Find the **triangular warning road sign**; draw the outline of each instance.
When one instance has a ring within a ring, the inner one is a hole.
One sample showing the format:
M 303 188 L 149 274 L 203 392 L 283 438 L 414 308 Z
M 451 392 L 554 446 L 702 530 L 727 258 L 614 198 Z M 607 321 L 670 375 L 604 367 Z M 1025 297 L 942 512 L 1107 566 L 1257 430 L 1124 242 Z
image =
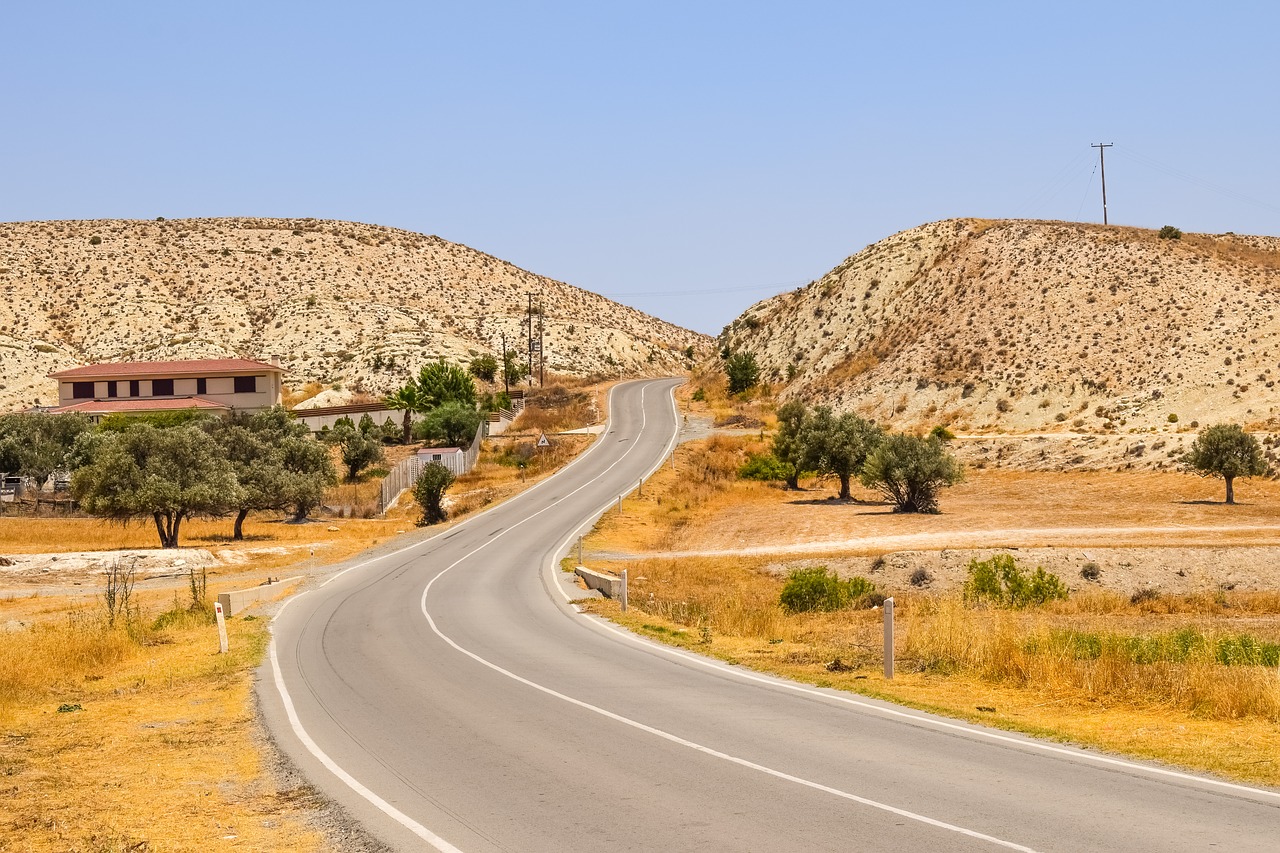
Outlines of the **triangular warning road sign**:
M 540 433 L 539 439 L 536 444 L 537 447 L 549 447 L 550 443 L 545 433 Z

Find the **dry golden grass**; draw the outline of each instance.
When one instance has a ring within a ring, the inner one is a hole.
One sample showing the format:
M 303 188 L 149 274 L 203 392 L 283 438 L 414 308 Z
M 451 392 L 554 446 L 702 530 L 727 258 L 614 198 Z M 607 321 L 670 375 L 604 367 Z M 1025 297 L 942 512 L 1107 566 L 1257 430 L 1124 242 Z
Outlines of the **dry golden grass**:
M 306 851 L 318 849 L 322 840 L 302 821 L 313 796 L 308 790 L 282 790 L 264 769 L 258 753 L 250 693 L 251 673 L 268 641 L 263 620 L 228 619 L 231 653 L 219 656 L 216 630 L 205 617 L 186 618 L 158 631 L 147 624 L 163 605 L 153 596 L 134 631 L 108 627 L 98 609 L 65 609 L 60 620 L 0 634 L 0 771 L 4 778 L 4 808 L 0 810 L 0 850 L 45 851 L 203 850 L 230 842 L 242 849 Z
M 1135 600 L 1099 589 L 1028 612 L 969 609 L 956 597 L 892 590 L 897 604 L 899 677 L 889 683 L 881 678 L 880 612 L 790 613 L 778 604 L 784 582 L 767 556 L 624 557 L 610 555 L 727 544 L 745 547 L 765 541 L 895 532 L 905 526 L 947 523 L 955 530 L 1134 524 L 1272 525 L 1275 519 L 1266 505 L 1280 487 L 1268 481 L 1251 482 L 1257 503 L 1238 515 L 1199 501 L 1215 484 L 1187 476 L 1148 473 L 1075 475 L 983 471 L 944 497 L 945 516 L 917 518 L 890 515 L 879 508 L 817 501 L 761 484 L 736 481 L 731 473 L 759 440 L 718 437 L 681 447 L 674 470 L 668 466 L 648 482 L 643 498 L 633 493 L 620 516 L 610 512 L 586 542 L 592 567 L 629 571 L 631 612 L 622 616 L 612 601 L 592 599 L 587 606 L 645 634 L 783 676 L 875 695 L 950 715 L 1270 784 L 1280 783 L 1280 731 L 1280 682 L 1274 666 L 1221 664 L 1219 646 L 1275 649 L 1280 642 L 1280 593 L 1215 591 Z
M 252 673 L 267 645 L 266 623 L 250 614 L 228 619 L 232 654 L 217 655 L 217 633 L 206 613 L 186 611 L 191 596 L 185 588 L 135 592 L 138 615 L 125 627 L 108 628 L 100 588 L 78 598 L 45 594 L 0 598 L 0 687 L 0 851 L 195 851 L 226 844 L 250 850 L 312 851 L 325 843 L 305 822 L 320 805 L 308 787 L 286 790 L 264 769 L 250 693 Z M 305 570 L 355 554 L 411 526 L 418 512 L 406 499 L 385 519 L 327 520 L 311 524 L 285 524 L 272 517 L 250 517 L 244 543 L 231 543 L 229 520 L 193 521 L 184 527 L 184 544 L 218 550 L 244 550 L 251 555 L 241 569 Z M 454 518 L 511 495 L 555 471 L 591 443 L 589 435 L 554 438 L 551 450 L 535 451 L 532 437 L 485 450 L 477 469 L 454 485 Z M 0 518 L 0 552 L 77 551 L 155 547 L 155 531 L 144 525 L 121 527 L 89 518 Z M 210 594 L 244 583 L 216 577 L 210 579 Z M 528 455 L 524 477 L 511 461 Z

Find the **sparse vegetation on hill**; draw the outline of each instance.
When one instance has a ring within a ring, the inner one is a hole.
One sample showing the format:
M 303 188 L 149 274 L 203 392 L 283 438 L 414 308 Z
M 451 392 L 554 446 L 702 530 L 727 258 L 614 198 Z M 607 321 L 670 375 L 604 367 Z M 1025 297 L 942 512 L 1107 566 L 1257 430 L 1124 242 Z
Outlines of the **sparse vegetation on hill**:
M 577 376 L 670 373 L 685 368 L 687 348 L 707 349 L 708 339 L 572 286 L 536 275 L 478 251 L 435 237 L 384 227 L 339 221 L 230 218 L 156 221 L 102 220 L 0 224 L 0 412 L 56 402 L 56 387 L 46 374 L 84 362 L 279 355 L 289 372 L 285 380 L 296 389 L 310 382 L 348 398 L 362 394 L 378 397 L 401 385 L 416 366 L 439 357 L 463 364 L 498 351 L 503 334 L 512 347 L 527 339 L 526 293 L 539 293 L 547 312 L 541 319 L 548 370 Z M 517 382 L 524 365 L 512 366 Z
M 894 235 L 862 250 L 807 287 L 757 303 L 725 329 L 718 343 L 724 349 L 753 352 L 761 368 L 761 381 L 784 384 L 780 396 L 831 405 L 901 429 L 944 425 L 961 434 L 1004 431 L 1079 434 L 1182 431 L 1190 421 L 1235 420 L 1253 431 L 1280 424 L 1280 322 L 1274 302 L 1280 287 L 1280 238 L 1189 234 L 1072 223 L 965 219 L 937 222 Z

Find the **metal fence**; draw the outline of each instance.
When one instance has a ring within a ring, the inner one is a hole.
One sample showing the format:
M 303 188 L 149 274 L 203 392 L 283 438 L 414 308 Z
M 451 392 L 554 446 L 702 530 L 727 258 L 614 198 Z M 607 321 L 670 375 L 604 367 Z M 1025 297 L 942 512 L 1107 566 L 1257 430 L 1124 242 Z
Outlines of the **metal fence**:
M 456 476 L 460 476 L 471 471 L 475 466 L 486 425 L 482 420 L 467 450 L 461 452 L 441 453 L 438 460 L 431 459 L 431 453 L 417 454 L 399 462 L 382 481 L 380 489 L 378 510 L 380 514 L 385 512 L 406 490 L 412 488 L 425 467 L 435 461 L 445 466 Z

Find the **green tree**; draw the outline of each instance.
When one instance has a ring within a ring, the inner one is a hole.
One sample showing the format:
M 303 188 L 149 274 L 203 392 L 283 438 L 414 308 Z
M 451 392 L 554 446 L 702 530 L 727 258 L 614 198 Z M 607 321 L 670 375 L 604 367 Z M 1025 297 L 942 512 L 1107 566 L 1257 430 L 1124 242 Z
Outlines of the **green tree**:
M 416 380 L 419 411 L 427 411 L 449 402 L 465 403 L 474 407 L 476 400 L 476 395 L 474 383 L 470 375 L 458 365 L 441 360 L 422 366 Z
M 926 438 L 907 434 L 895 434 L 884 437 L 866 459 L 862 469 L 861 480 L 868 487 L 876 488 L 894 503 L 896 512 L 934 513 L 939 512 L 937 498 L 940 488 L 953 485 L 963 480 L 963 468 L 939 438 L 931 436 Z
M 296 518 L 300 509 L 303 516 L 318 503 L 324 489 L 337 480 L 327 450 L 312 438 L 306 426 L 296 421 L 280 406 L 248 416 L 240 416 L 228 421 L 214 421 L 209 428 L 232 466 L 242 490 L 233 527 L 233 539 L 243 540 L 243 523 L 251 511 L 294 509 Z
M 347 468 L 347 481 L 352 482 L 356 481 L 362 471 L 374 463 L 382 461 L 385 457 L 381 442 L 377 438 L 367 436 L 355 429 L 343 430 L 339 443 L 343 463 Z
M 1182 460 L 1189 469 L 1203 476 L 1216 476 L 1224 479 L 1226 487 L 1226 504 L 1234 504 L 1233 480 L 1239 477 L 1260 476 L 1268 473 L 1268 466 L 1263 456 L 1259 442 L 1236 424 L 1217 424 L 1209 427 L 1202 431 Z
M 454 475 L 447 467 L 438 462 L 432 462 L 425 466 L 413 487 L 413 495 L 422 510 L 421 524 L 428 525 L 447 520 L 442 504 L 444 493 L 454 482 Z
M 755 386 L 759 379 L 759 367 L 755 357 L 752 353 L 744 351 L 730 354 L 725 360 L 724 369 L 728 379 L 728 389 L 731 394 L 743 392 Z
M 475 436 L 481 422 L 481 415 L 475 408 L 459 402 L 448 402 L 430 411 L 426 418 L 415 426 L 415 433 L 420 437 L 430 442 L 443 442 L 445 446 L 468 447 Z
M 416 385 L 412 381 L 384 398 L 383 403 L 390 409 L 403 411 L 402 432 L 402 443 L 407 444 L 411 441 L 412 421 L 413 414 L 421 411 Z
M 505 388 L 509 391 L 511 385 L 517 385 L 524 379 L 529 376 L 528 364 L 520 358 L 520 354 L 514 350 L 505 351 L 503 371 Z
M 779 427 L 772 441 L 773 456 L 784 466 L 786 488 L 799 489 L 798 481 L 805 461 L 805 449 L 802 439 L 805 422 L 809 414 L 804 402 L 793 400 L 782 405 L 777 412 Z
M 72 465 L 71 454 L 77 438 L 91 429 L 91 422 L 84 416 L 77 414 L 52 415 L 33 413 L 21 413 L 0 416 L 0 471 L 30 478 L 35 482 L 35 508 L 38 513 L 40 491 L 56 471 L 69 469 Z
M 840 483 L 840 499 L 851 499 L 850 485 L 853 478 L 857 477 L 869 455 L 883 439 L 883 431 L 876 425 L 852 413 L 835 415 L 829 407 L 818 407 L 798 423 L 799 469 L 814 470 L 824 475 L 837 477 Z
M 235 508 L 241 499 L 241 490 L 230 462 L 222 455 L 221 448 L 207 432 L 193 425 L 162 429 L 146 424 L 134 424 L 119 432 L 84 435 L 93 446 L 92 461 L 74 472 L 71 490 L 83 509 L 91 514 L 125 522 L 152 517 L 163 548 L 177 548 L 182 520 L 194 516 L 219 516 Z
M 470 362 L 469 369 L 471 374 L 485 382 L 492 383 L 497 375 L 498 369 L 498 365 L 497 358 L 491 354 L 484 354 L 475 358 Z

